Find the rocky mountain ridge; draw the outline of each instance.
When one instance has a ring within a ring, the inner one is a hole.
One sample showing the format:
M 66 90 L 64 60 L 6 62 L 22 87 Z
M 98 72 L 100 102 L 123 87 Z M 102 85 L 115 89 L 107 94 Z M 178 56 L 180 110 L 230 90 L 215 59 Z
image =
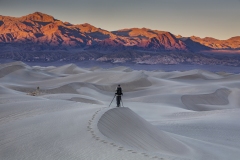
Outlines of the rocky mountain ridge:
M 154 51 L 170 51 L 193 52 L 210 49 L 240 49 L 240 37 L 234 37 L 224 41 L 211 38 L 188 37 L 186 38 L 176 36 L 169 32 L 163 31 L 153 30 L 145 28 L 136 28 L 124 29 L 111 32 L 100 28 L 95 27 L 87 23 L 83 24 L 75 25 L 58 20 L 51 16 L 40 12 L 36 12 L 31 14 L 17 18 L 16 17 L 0 16 L 0 43 L 10 43 L 16 46 L 16 44 L 21 44 L 16 48 L 20 48 L 23 50 L 35 50 L 39 51 L 41 50 L 75 48 L 99 50 L 119 50 L 128 49 Z M 22 47 L 22 44 L 31 44 L 31 48 L 27 47 L 27 48 Z
M 221 50 L 223 49 L 236 50 L 240 50 L 240 36 L 231 38 L 227 40 L 218 40 L 210 37 L 202 38 L 193 36 L 191 37 L 183 37 L 179 35 L 178 36 L 166 31 L 153 30 L 146 28 L 135 28 L 123 29 L 111 32 L 91 25 L 87 23 L 74 25 L 68 22 L 63 22 L 49 15 L 40 12 L 36 12 L 25 16 L 19 17 L 0 16 L 0 58 L 13 59 L 27 61 L 54 61 L 58 60 L 63 61 L 78 60 L 91 60 L 117 62 L 127 62 L 127 61 L 144 64 L 156 64 L 160 63 L 165 64 L 194 63 L 218 64 L 225 63 L 228 65 L 239 65 L 238 59 L 233 59 L 223 62 L 222 58 L 213 59 L 200 54 L 201 51 Z
M 233 37 L 228 39 L 229 40 L 219 40 L 211 37 L 207 37 L 203 38 L 193 36 L 189 38 L 193 41 L 201 44 L 212 49 L 240 49 L 240 36 Z

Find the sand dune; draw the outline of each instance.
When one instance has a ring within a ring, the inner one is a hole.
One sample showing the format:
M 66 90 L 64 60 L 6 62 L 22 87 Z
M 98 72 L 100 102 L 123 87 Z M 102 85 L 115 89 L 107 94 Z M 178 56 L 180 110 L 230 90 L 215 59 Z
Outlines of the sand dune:
M 101 133 L 105 136 L 113 141 L 117 144 L 136 151 L 139 152 L 147 151 L 151 154 L 157 152 L 161 151 L 161 154 L 173 156 L 177 156 L 179 158 L 204 159 L 225 159 L 231 156 L 237 158 L 239 155 L 237 150 L 232 150 L 228 147 L 234 147 L 238 148 L 240 146 L 237 144 L 233 144 L 223 139 L 221 140 L 223 134 L 232 136 L 231 138 L 239 141 L 239 136 L 237 136 L 237 132 L 233 133 L 225 129 L 225 133 L 221 133 L 221 136 L 216 138 L 214 135 L 218 135 L 221 128 L 220 128 L 212 134 L 209 127 L 213 124 L 208 123 L 203 126 L 201 133 L 205 132 L 209 136 L 211 136 L 211 140 L 207 139 L 198 136 L 188 135 L 190 138 L 179 136 L 182 132 L 178 132 L 178 134 L 172 134 L 158 129 L 145 120 L 128 108 L 116 108 L 106 111 L 101 117 L 98 122 L 98 128 Z M 218 154 L 215 155 L 211 153 L 216 153 L 219 151 L 225 152 L 227 151 L 226 155 Z M 167 130 L 162 123 L 162 125 L 157 126 L 161 129 Z M 192 126 L 192 133 L 196 131 L 196 126 Z M 189 128 L 183 128 L 189 132 Z M 196 121 L 195 125 L 198 125 L 199 129 L 199 125 Z M 223 144 L 227 144 L 227 146 L 221 145 Z M 172 126 L 173 129 L 177 126 Z M 212 147 L 212 150 L 207 150 Z M 222 124 L 221 127 L 225 127 Z M 181 128 L 180 131 L 184 131 Z M 203 128 L 206 127 L 205 130 Z
M 51 69 L 49 71 L 54 73 L 63 74 L 74 74 L 85 73 L 89 71 L 80 68 L 74 64 L 68 64 L 60 67 L 59 67 Z
M 192 70 L 190 71 L 186 71 L 186 72 L 171 76 L 170 78 L 174 79 L 178 78 L 176 79 L 189 79 L 193 80 L 198 79 L 204 79 L 208 80 L 215 79 L 220 79 L 224 77 L 222 76 L 211 72 L 200 70 Z
M 169 79 L 181 79 L 190 80 L 203 79 L 207 80 L 216 79 L 220 79 L 225 77 L 223 76 L 227 76 L 230 74 L 224 74 L 218 73 L 220 74 L 209 72 L 210 71 L 199 70 L 195 70 L 197 69 L 183 72 L 178 71 L 168 72 L 161 72 L 163 71 L 153 73 L 152 76 L 160 78 Z
M 56 67 L 29 66 L 21 62 L 0 64 L 0 159 L 9 160 L 22 159 L 26 160 L 41 159 L 65 160 L 69 159 L 94 160 L 120 160 L 124 159 L 139 160 L 153 159 L 176 160 L 235 160 L 240 158 L 240 115 L 240 75 L 229 73 L 216 73 L 200 70 L 191 70 L 183 72 L 177 71 L 170 72 L 135 70 L 123 66 L 105 69 L 99 67 L 81 68 L 73 64 Z M 122 86 L 124 94 L 122 98 L 122 108 L 116 108 L 115 98 L 110 107 L 108 107 L 114 96 L 115 89 L 118 84 Z
M 122 66 L 118 66 L 120 67 L 116 67 L 108 69 L 110 71 L 117 71 L 128 72 L 132 72 L 133 70 L 131 68 Z
M 228 106 L 224 107 L 226 108 L 221 107 L 221 106 L 229 104 L 228 97 L 228 96 L 231 92 L 230 90 L 223 88 L 216 90 L 215 92 L 210 94 L 194 95 L 185 95 L 181 97 L 183 104 L 187 106 L 188 109 L 196 111 L 204 111 L 211 110 L 228 109 Z M 212 107 L 210 106 L 207 107 L 203 105 L 201 107 L 201 103 L 202 104 L 212 105 Z
M 104 113 L 100 119 L 98 123 L 98 128 L 103 135 L 125 146 L 132 147 L 130 148 L 146 151 L 151 151 L 155 152 L 160 150 L 168 153 L 177 154 L 183 154 L 188 152 L 188 148 L 175 139 L 169 136 L 165 133 L 158 130 L 148 122 L 139 116 L 128 108 L 122 107 L 124 108 L 118 108 L 112 109 Z
M 19 62 L 12 62 L 14 63 L 10 63 L 2 64 L 0 66 L 0 78 L 1 78 L 15 71 L 25 68 L 27 66 L 23 63 Z

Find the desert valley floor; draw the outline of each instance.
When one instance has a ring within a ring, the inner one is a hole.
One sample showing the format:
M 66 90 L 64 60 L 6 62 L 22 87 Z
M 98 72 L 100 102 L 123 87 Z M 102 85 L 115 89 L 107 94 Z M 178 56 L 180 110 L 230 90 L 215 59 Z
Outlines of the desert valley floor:
M 202 70 L 176 71 L 167 72 L 159 71 L 133 70 L 127 67 L 119 67 L 104 69 L 99 67 L 81 68 L 73 64 L 56 67 L 29 66 L 21 62 L 0 64 L 0 160 L 7 160 L 116 160 L 146 160 L 150 159 L 167 160 L 240 160 L 240 74 L 223 72 L 211 72 Z M 114 96 L 115 88 L 119 83 L 123 89 L 122 106 L 117 109 L 115 100 L 109 105 Z

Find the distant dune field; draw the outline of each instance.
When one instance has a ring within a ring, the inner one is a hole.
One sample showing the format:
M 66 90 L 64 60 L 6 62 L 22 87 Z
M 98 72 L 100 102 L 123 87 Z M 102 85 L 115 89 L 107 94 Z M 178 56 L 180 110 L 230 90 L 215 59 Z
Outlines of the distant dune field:
M 15 160 L 19 159 L 26 160 L 40 159 L 59 160 L 148 160 L 156 159 L 161 160 L 236 160 L 240 158 L 240 98 L 240 77 L 239 73 L 213 72 L 197 69 L 184 71 L 156 71 L 137 70 L 122 66 L 111 68 L 92 67 L 86 68 L 81 68 L 74 64 L 69 64 L 57 67 L 51 66 L 44 67 L 36 66 L 30 66 L 22 62 L 0 63 L 0 159 L 7 160 Z M 123 89 L 123 94 L 121 108 L 116 108 L 115 98 L 109 108 L 109 106 L 114 96 L 115 88 L 119 83 Z

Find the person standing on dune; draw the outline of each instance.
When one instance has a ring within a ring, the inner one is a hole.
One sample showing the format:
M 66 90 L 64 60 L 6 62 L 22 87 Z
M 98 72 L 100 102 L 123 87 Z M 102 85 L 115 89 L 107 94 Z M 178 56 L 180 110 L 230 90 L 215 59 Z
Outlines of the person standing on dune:
M 115 92 L 116 98 L 117 107 L 120 107 L 121 96 L 123 95 L 121 86 L 119 85 L 121 84 L 119 84 L 116 89 L 116 94 Z

